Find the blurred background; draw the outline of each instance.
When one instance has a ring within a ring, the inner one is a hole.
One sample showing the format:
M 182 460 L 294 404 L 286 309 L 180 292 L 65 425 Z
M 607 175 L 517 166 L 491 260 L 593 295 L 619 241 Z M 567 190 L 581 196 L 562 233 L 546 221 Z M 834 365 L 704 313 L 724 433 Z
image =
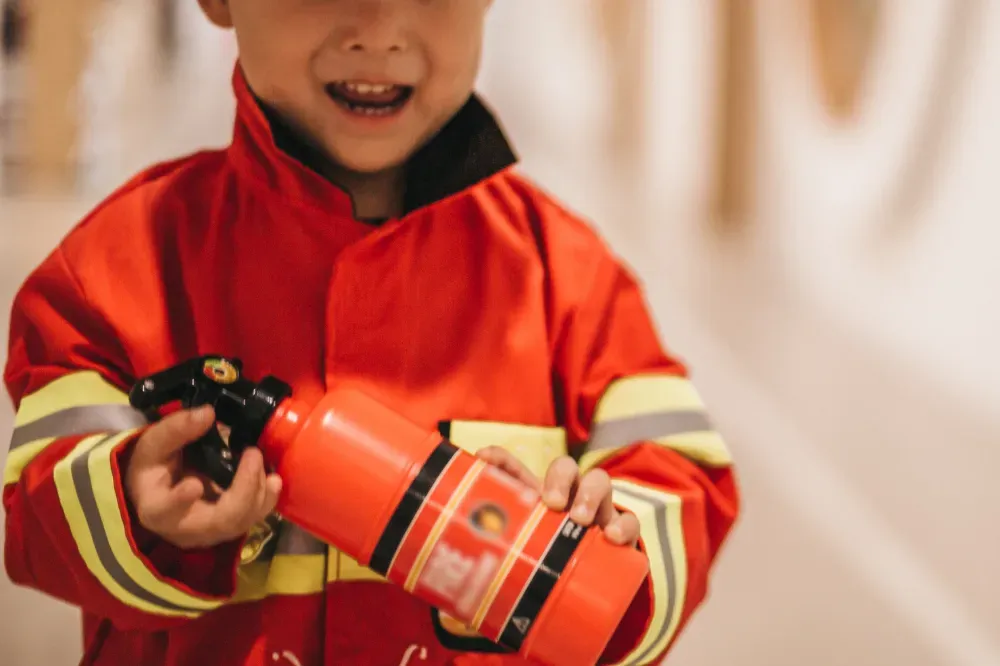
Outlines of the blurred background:
M 480 88 L 502 118 L 529 174 L 596 225 L 643 279 L 666 341 L 689 365 L 741 464 L 746 513 L 717 566 L 711 598 L 667 662 L 690 666 L 741 664 L 752 666 L 1000 666 L 1000 355 L 995 351 L 1000 330 L 1000 0 L 498 0 L 493 11 Z M 228 142 L 233 109 L 229 80 L 236 52 L 231 36 L 208 27 L 193 0 L 3 0 L 3 63 L 0 69 L 0 341 L 6 333 L 6 310 L 21 280 L 89 208 L 134 172 L 157 160 Z M 73 608 L 0 584 L 0 664 L 75 664 L 81 640 Z M 11 409 L 0 405 L 0 432 L 10 429 Z

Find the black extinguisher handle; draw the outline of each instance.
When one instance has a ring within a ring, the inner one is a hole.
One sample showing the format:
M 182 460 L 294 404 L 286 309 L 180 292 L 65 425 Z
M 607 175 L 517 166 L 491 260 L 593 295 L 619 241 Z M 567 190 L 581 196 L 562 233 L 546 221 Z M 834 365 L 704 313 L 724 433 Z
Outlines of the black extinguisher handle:
M 171 403 L 178 402 L 187 409 L 210 404 L 215 410 L 217 421 L 232 428 L 227 443 L 215 427 L 185 450 L 186 462 L 226 489 L 231 483 L 243 451 L 248 447 L 256 445 L 260 435 L 277 406 L 292 393 L 290 386 L 273 377 L 266 377 L 258 383 L 242 377 L 243 364 L 240 360 L 219 355 L 210 355 L 192 359 L 137 381 L 130 392 L 130 405 L 152 416 Z

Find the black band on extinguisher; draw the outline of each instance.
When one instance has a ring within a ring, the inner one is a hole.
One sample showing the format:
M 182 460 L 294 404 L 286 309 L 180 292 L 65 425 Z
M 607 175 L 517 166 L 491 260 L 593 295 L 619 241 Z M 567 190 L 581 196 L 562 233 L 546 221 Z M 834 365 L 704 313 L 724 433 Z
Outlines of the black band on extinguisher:
M 585 528 L 567 518 L 544 555 L 501 633 L 499 644 L 516 652 L 519 651 L 542 607 L 548 599 L 556 583 L 586 532 Z
M 444 438 L 433 452 L 412 482 L 389 521 L 374 550 L 368 567 L 382 576 L 387 576 L 389 570 L 402 541 L 434 485 L 438 479 L 458 452 L 457 448 Z

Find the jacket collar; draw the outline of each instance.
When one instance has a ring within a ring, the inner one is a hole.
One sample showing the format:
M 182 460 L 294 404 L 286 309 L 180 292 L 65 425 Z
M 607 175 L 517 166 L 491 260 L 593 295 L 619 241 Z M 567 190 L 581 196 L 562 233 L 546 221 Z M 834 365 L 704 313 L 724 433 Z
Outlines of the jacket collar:
M 236 119 L 230 157 L 237 170 L 277 196 L 293 204 L 320 209 L 330 215 L 354 218 L 353 204 L 348 193 L 325 179 L 313 167 L 321 158 L 314 149 L 294 136 L 277 117 L 265 110 L 250 89 L 238 64 L 232 78 L 237 105 Z M 407 214 L 459 193 L 514 165 L 518 160 L 496 119 L 477 96 L 473 95 L 451 121 L 429 142 L 412 157 L 407 165 L 405 208 Z

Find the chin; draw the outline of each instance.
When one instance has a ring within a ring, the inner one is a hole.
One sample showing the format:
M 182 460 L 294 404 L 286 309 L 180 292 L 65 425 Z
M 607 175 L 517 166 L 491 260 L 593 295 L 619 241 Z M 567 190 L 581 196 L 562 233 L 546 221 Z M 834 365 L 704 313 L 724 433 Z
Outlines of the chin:
M 385 172 L 396 168 L 403 164 L 406 160 L 396 161 L 355 161 L 343 160 L 338 162 L 339 166 L 344 169 L 351 172 L 363 175 L 373 175 Z
M 397 148 L 386 150 L 384 146 L 366 145 L 360 143 L 349 147 L 341 146 L 339 150 L 330 151 L 339 167 L 360 174 L 374 174 L 398 168 L 406 163 L 415 150 L 408 150 Z

